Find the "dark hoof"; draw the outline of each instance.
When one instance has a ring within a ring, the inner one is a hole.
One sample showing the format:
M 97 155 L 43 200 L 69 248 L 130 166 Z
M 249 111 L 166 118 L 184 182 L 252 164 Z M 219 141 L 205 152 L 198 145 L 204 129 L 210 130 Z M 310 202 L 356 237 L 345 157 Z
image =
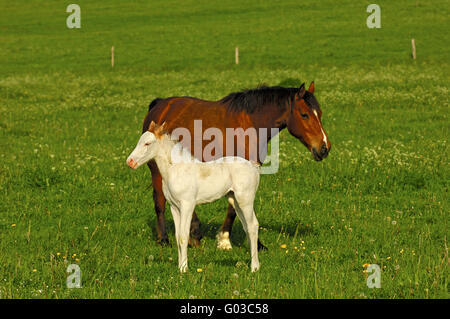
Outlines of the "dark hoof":
M 197 248 L 201 247 L 201 244 L 200 239 L 194 238 L 190 238 L 188 244 L 192 247 Z
M 162 246 L 169 246 L 170 244 L 168 238 L 162 238 L 164 239 L 160 239 L 156 242 Z
M 266 250 L 267 252 L 268 248 L 265 246 L 258 240 L 258 251 Z

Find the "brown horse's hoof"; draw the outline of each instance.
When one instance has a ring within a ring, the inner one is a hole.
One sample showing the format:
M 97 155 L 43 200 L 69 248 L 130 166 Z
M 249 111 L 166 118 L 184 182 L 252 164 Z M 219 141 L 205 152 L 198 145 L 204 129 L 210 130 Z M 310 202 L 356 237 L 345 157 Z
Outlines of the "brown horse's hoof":
M 200 239 L 194 238 L 190 238 L 188 243 L 189 245 L 190 246 L 195 248 L 199 248 L 201 245 Z
M 162 246 L 169 246 L 170 244 L 168 238 L 164 238 L 157 240 L 157 243 L 161 245 Z

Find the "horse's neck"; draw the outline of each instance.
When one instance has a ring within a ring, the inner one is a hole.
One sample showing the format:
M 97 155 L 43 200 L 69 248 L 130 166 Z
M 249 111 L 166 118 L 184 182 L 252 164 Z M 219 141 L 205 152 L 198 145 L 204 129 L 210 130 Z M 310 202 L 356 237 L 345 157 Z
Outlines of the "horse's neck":
M 261 114 L 254 113 L 250 116 L 254 127 L 258 130 L 264 128 L 268 129 L 267 136 L 267 143 L 273 137 L 272 134 L 271 129 L 278 129 L 279 132 L 284 129 L 287 125 L 287 121 L 291 107 L 287 106 L 285 110 L 275 105 L 268 105 L 261 109 L 266 113 L 263 117 Z
M 161 174 L 161 176 L 165 179 L 167 178 L 170 167 L 172 163 L 171 156 L 172 148 L 174 147 L 175 143 L 172 141 L 166 136 L 164 136 L 159 142 L 158 140 L 158 145 L 154 145 L 158 147 L 158 152 L 156 156 L 155 157 L 155 161 Z

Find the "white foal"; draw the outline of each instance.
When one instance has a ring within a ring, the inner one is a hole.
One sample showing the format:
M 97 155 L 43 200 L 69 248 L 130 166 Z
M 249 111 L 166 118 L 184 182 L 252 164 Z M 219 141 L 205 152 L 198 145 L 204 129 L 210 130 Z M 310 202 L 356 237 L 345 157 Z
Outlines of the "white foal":
M 187 258 L 187 250 L 191 221 L 195 206 L 199 204 L 211 202 L 226 196 L 229 202 L 235 209 L 249 240 L 251 256 L 251 268 L 252 272 L 259 270 L 258 250 L 257 246 L 259 225 L 253 207 L 254 200 L 259 182 L 259 166 L 239 157 L 226 157 L 218 160 L 205 163 L 196 160 L 188 153 L 189 160 L 186 160 L 186 149 L 183 161 L 174 160 L 175 145 L 180 149 L 180 144 L 173 140 L 164 131 L 164 123 L 160 126 L 152 122 L 148 131 L 141 136 L 136 147 L 127 159 L 127 163 L 131 168 L 135 169 L 153 159 L 155 160 L 162 177 L 164 195 L 170 205 L 173 217 L 178 250 L 179 268 L 181 272 L 186 272 L 188 267 Z

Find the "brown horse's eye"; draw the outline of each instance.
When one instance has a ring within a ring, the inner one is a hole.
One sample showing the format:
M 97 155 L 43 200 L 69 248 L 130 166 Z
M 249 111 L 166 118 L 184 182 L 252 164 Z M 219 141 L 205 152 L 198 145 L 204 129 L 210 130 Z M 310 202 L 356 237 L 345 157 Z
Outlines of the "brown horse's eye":
M 309 119 L 309 115 L 306 113 L 300 113 L 302 118 L 306 120 Z

